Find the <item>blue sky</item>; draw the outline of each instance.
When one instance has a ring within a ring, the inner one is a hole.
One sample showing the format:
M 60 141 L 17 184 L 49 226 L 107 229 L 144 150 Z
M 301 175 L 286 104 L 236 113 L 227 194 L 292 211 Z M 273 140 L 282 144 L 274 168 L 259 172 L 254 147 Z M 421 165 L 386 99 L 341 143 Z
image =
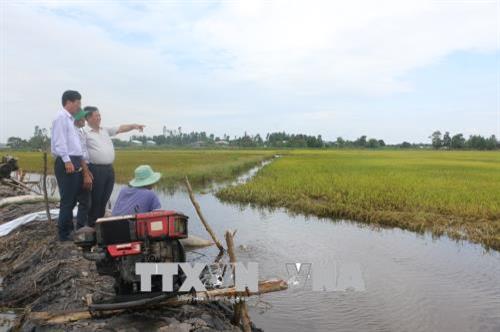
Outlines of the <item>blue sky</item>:
M 425 142 L 433 130 L 500 136 L 499 75 L 499 23 L 500 1 L 494 1 L 277 1 L 186 1 L 122 2 L 108 1 L 21 1 L 1 2 L 1 20 L 0 143 L 10 136 L 30 137 L 36 124 L 49 129 L 53 117 L 60 107 L 60 96 L 65 89 L 76 89 L 82 93 L 84 105 L 98 106 L 101 110 L 104 125 L 137 122 L 146 124 L 146 135 L 160 134 L 163 127 L 212 132 L 218 135 L 264 134 L 273 131 L 318 134 L 333 141 L 338 135 L 351 140 L 363 134 L 393 143 L 404 141 Z

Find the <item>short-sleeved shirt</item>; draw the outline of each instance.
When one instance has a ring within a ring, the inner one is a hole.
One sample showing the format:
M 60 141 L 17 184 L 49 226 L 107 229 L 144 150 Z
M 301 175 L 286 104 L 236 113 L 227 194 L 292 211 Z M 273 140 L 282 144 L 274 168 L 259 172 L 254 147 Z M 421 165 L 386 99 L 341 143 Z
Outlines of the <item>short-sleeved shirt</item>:
M 79 128 L 75 126 L 78 133 L 79 138 L 81 143 L 82 151 L 82 156 L 84 161 L 89 162 L 89 157 L 88 152 L 86 146 L 86 135 L 83 129 L 84 128 Z
M 120 191 L 112 212 L 112 216 L 117 216 L 140 213 L 150 212 L 161 208 L 161 204 L 156 194 L 152 190 L 144 188 L 126 187 Z
M 116 127 L 105 128 L 100 128 L 99 131 L 90 128 L 85 131 L 86 137 L 86 145 L 89 156 L 89 162 L 92 164 L 105 165 L 109 165 L 113 163 L 115 158 L 115 153 L 113 143 L 111 137 L 116 135 L 118 128 Z

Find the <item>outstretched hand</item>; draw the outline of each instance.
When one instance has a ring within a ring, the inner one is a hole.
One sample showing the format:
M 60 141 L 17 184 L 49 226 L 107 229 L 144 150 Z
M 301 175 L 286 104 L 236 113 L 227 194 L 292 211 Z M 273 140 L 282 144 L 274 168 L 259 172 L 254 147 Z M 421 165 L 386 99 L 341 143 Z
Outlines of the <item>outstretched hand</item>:
M 141 132 L 143 132 L 145 125 L 139 124 L 122 124 L 124 125 L 120 125 L 117 132 L 116 132 L 117 134 L 122 133 L 128 132 L 132 130 L 137 130 Z

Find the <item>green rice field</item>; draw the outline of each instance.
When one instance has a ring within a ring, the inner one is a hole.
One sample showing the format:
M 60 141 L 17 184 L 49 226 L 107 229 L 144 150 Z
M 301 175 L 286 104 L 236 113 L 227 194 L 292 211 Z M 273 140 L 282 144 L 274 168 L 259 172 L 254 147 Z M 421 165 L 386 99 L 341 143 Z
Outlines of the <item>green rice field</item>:
M 261 170 L 253 180 L 245 184 L 224 189 L 218 193 L 218 197 L 227 201 L 250 203 L 271 207 L 284 207 L 293 212 L 311 214 L 318 216 L 354 220 L 377 226 L 398 227 L 418 232 L 429 231 L 436 235 L 447 235 L 455 239 L 465 239 L 482 244 L 488 248 L 500 249 L 500 152 L 462 151 L 407 151 L 387 150 L 379 151 L 357 150 L 345 150 L 323 151 L 301 150 L 288 153 Z
M 206 185 L 212 181 L 221 181 L 233 179 L 239 174 L 257 165 L 262 161 L 273 156 L 273 152 L 267 151 L 223 150 L 117 150 L 114 166 L 116 179 L 117 182 L 125 183 L 132 179 L 136 167 L 142 164 L 149 164 L 154 170 L 163 173 L 161 185 L 173 189 L 187 175 L 193 186 L 200 187 Z M 24 170 L 30 172 L 41 172 L 43 168 L 42 152 L 12 152 L 19 160 L 19 166 Z M 50 157 L 48 171 L 53 174 L 53 161 Z

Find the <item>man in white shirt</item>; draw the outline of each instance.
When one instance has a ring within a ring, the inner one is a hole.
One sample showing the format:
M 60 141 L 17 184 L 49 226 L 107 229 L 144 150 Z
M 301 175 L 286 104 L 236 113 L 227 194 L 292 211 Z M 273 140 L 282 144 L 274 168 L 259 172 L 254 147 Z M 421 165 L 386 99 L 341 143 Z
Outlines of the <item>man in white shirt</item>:
M 82 188 L 82 186 L 89 188 L 92 182 L 86 163 L 83 159 L 83 151 L 81 142 L 74 124 L 73 115 L 79 111 L 81 106 L 81 95 L 76 91 L 68 90 L 63 93 L 62 98 L 63 109 L 58 112 L 52 124 L 51 135 L 51 152 L 55 159 L 54 170 L 55 175 L 58 185 L 60 196 L 60 210 L 58 220 L 58 236 L 60 241 L 66 241 L 71 240 L 70 234 L 73 230 L 73 215 L 72 211 L 76 204 L 77 196 Z
M 113 143 L 111 138 L 117 134 L 135 130 L 143 131 L 144 125 L 134 124 L 127 124 L 116 127 L 101 127 L 101 118 L 100 113 L 97 107 L 88 106 L 83 109 L 86 113 L 86 119 L 90 129 L 85 131 L 86 137 L 86 144 L 89 155 L 89 169 L 93 177 L 93 186 L 91 194 L 91 201 L 88 219 L 88 226 L 94 227 L 96 220 L 104 216 L 107 203 L 113 190 L 115 179 L 113 165 L 115 154 Z

